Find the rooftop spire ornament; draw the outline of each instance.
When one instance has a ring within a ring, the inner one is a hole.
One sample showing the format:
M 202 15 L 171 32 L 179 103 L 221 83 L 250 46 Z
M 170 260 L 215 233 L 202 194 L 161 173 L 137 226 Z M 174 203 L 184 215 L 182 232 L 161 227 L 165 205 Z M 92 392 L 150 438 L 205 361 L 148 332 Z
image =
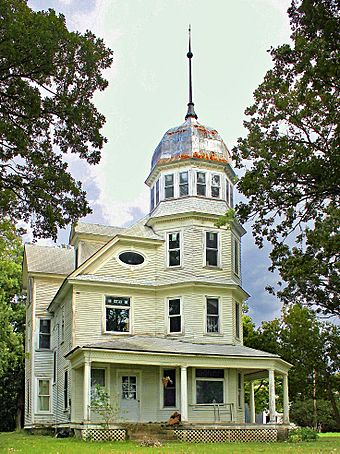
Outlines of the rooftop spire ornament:
M 194 108 L 194 104 L 192 100 L 192 78 L 191 61 L 193 54 L 191 50 L 191 27 L 189 24 L 189 50 L 187 54 L 187 56 L 189 60 L 189 97 L 188 110 L 186 115 L 185 118 L 186 119 L 190 117 L 197 119 L 198 118 L 196 113 L 195 112 Z

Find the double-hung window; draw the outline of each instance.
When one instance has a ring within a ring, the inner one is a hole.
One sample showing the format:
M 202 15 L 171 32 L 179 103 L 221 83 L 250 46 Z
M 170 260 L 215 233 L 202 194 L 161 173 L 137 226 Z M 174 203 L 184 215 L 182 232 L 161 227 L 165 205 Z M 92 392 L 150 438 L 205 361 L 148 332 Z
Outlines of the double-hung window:
M 176 405 L 176 369 L 164 369 L 163 372 L 162 383 L 163 381 L 163 407 L 175 407 Z
M 168 174 L 164 176 L 164 195 L 165 199 L 173 198 L 174 196 L 174 174 Z
M 65 336 L 65 310 L 64 306 L 62 306 L 61 311 L 61 343 L 64 342 Z
M 212 174 L 211 177 L 211 197 L 216 198 L 220 198 L 220 184 L 221 180 L 220 175 L 216 174 Z
M 239 276 L 240 274 L 240 245 L 238 239 L 234 238 L 233 241 L 233 270 L 235 274 Z
M 155 201 L 157 207 L 158 204 L 160 199 L 159 194 L 159 180 L 157 180 L 155 187 Z
M 38 348 L 41 349 L 45 349 L 49 350 L 51 345 L 51 320 L 49 319 L 39 319 L 39 337 Z
M 187 196 L 189 192 L 189 188 L 188 171 L 184 171 L 179 173 L 179 196 L 182 197 Z
M 130 298 L 126 297 L 106 296 L 105 300 L 106 318 L 106 332 L 130 332 Z
M 219 257 L 218 244 L 219 240 L 217 232 L 206 232 L 205 245 L 205 262 L 206 266 L 211 266 L 215 267 L 219 266 Z
M 69 395 L 68 386 L 68 370 L 65 370 L 64 373 L 64 387 L 63 391 L 64 395 L 64 410 L 67 410 L 68 408 L 68 393 Z
M 180 266 L 181 264 L 181 243 L 180 232 L 172 232 L 167 234 L 167 239 L 168 257 L 167 264 L 169 267 Z
M 195 373 L 196 375 L 196 404 L 205 404 L 224 403 L 224 369 L 196 369 Z
M 173 298 L 168 300 L 168 332 L 171 333 L 179 333 L 182 331 L 181 310 L 181 302 L 180 298 Z
M 150 211 L 152 211 L 155 205 L 154 202 L 155 189 L 153 186 L 151 189 L 150 198 L 151 196 L 150 201 Z
M 235 303 L 235 334 L 236 338 L 240 339 L 240 304 L 236 302 Z
M 197 171 L 196 174 L 196 191 L 197 195 L 201 196 L 205 196 L 206 194 L 206 173 L 204 172 Z
M 226 201 L 230 208 L 233 208 L 233 187 L 231 183 L 230 183 L 228 179 L 226 179 Z
M 206 300 L 206 312 L 207 316 L 206 323 L 206 329 L 207 333 L 219 333 L 219 300 L 220 299 L 216 298 L 207 297 Z
M 37 408 L 38 412 L 50 412 L 51 408 L 51 393 L 50 380 L 48 379 L 38 379 L 38 397 Z

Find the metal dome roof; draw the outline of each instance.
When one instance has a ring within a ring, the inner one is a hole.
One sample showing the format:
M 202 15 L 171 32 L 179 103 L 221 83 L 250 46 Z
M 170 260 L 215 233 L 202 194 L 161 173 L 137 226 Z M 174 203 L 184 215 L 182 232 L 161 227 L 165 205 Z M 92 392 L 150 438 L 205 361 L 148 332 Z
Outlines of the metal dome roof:
M 154 152 L 151 163 L 152 170 L 156 164 L 186 159 L 194 158 L 212 161 L 223 162 L 231 162 L 231 157 L 230 153 L 222 139 L 216 130 L 206 126 L 201 125 L 196 118 L 189 116 L 184 123 L 179 126 L 168 130 L 164 135 Z

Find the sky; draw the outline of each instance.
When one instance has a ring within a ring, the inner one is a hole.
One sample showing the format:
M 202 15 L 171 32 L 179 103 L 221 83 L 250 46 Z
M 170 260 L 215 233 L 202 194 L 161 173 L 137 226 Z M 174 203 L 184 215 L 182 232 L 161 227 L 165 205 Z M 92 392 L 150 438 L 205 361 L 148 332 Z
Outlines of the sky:
M 236 145 L 237 138 L 246 134 L 243 125 L 245 107 L 252 105 L 252 94 L 272 65 L 268 49 L 289 42 L 290 30 L 287 12 L 290 0 L 28 0 L 29 6 L 36 10 L 52 8 L 64 15 L 69 29 L 84 32 L 88 29 L 104 40 L 105 44 L 114 51 L 112 67 L 104 72 L 110 86 L 103 92 L 95 95 L 94 102 L 99 111 L 105 115 L 106 122 L 102 133 L 109 139 L 102 153 L 101 164 L 92 167 L 73 156 L 70 162 L 70 170 L 73 176 L 81 181 L 87 193 L 93 213 L 83 220 L 90 222 L 121 226 L 129 225 L 147 214 L 149 206 L 149 191 L 144 182 L 149 172 L 152 154 L 165 132 L 184 121 L 188 99 L 187 62 L 188 24 L 192 27 L 193 73 L 193 98 L 199 123 L 216 128 L 230 150 Z M 243 287 L 251 296 L 248 302 L 251 317 L 258 325 L 263 320 L 270 320 L 280 314 L 280 303 L 265 291 L 265 287 L 276 282 L 277 277 L 268 271 L 268 246 L 261 251 L 255 246 L 249 226 L 245 225 L 248 232 L 242 241 L 242 271 Z M 58 243 L 67 243 L 69 231 L 60 231 Z

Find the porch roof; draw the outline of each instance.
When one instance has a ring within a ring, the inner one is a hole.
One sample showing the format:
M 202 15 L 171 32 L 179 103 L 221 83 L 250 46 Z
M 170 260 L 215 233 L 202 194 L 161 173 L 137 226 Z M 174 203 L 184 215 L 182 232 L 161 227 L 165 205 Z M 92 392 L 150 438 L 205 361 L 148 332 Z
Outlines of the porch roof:
M 206 355 L 230 357 L 265 358 L 280 358 L 278 355 L 254 349 L 240 345 L 209 343 L 189 342 L 184 340 L 142 336 L 128 336 L 123 338 L 118 338 L 112 341 L 103 342 L 84 345 L 81 347 L 84 349 L 88 348 L 101 350 L 124 351 L 129 351 L 149 353 L 161 353 L 183 355 L 183 354 L 196 355 Z

